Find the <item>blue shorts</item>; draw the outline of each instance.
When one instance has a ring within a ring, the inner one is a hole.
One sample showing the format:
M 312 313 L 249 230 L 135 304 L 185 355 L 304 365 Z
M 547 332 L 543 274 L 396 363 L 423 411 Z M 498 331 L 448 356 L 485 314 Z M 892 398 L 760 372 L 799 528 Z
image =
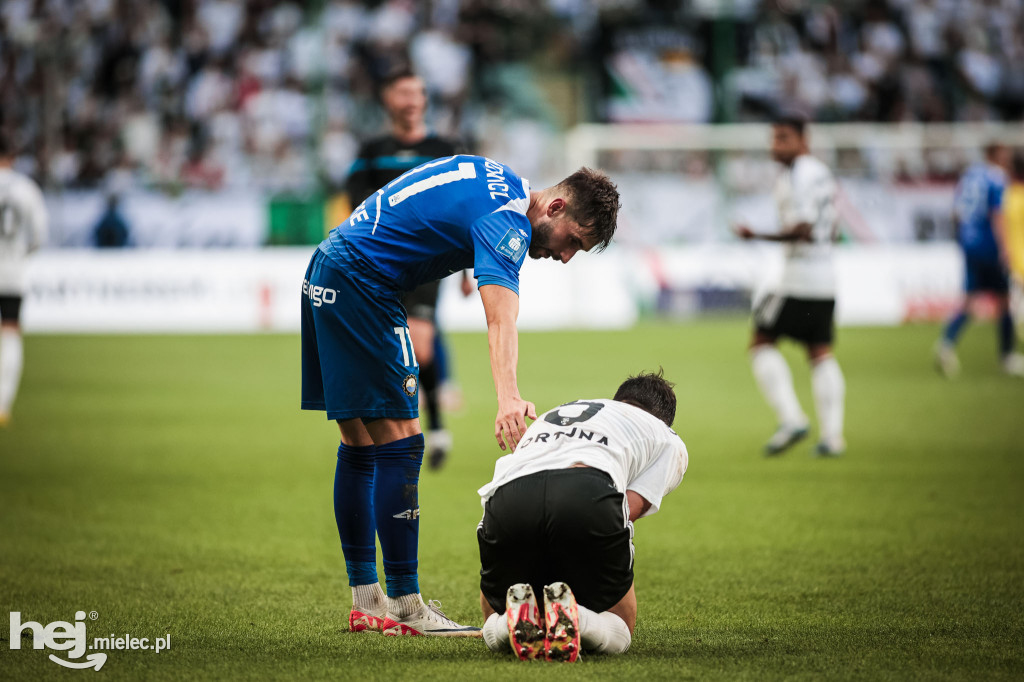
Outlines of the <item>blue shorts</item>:
M 398 292 L 353 271 L 341 271 L 318 248 L 310 261 L 303 283 L 301 331 L 302 359 L 302 409 L 325 410 L 331 420 L 390 418 L 408 419 L 418 417 L 418 366 L 413 351 L 404 309 Z
M 1009 293 L 1009 283 L 1006 270 L 998 260 L 994 261 L 965 256 L 965 290 L 970 293 L 985 291 L 1004 295 Z

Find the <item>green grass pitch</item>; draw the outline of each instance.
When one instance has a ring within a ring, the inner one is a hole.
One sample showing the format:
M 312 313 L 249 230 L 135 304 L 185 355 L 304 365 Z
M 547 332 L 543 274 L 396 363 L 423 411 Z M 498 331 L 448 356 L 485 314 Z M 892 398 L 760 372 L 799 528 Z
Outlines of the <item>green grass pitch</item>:
M 481 642 L 391 638 L 346 632 L 350 598 L 330 504 L 337 432 L 320 414 L 298 410 L 299 358 L 297 336 L 161 337 L 32 336 L 26 339 L 26 368 L 14 422 L 0 436 L 0 676 L 20 680 L 96 675 L 57 667 L 42 650 L 9 650 L 7 611 L 44 624 L 95 610 L 98 619 L 85 621 L 89 635 L 172 636 L 169 652 L 112 651 L 100 674 L 106 679 L 209 679 L 452 680 L 535 679 L 896 680 L 1022 679 L 1024 673 L 1024 384 L 998 374 L 992 327 L 971 328 L 962 346 L 963 376 L 949 383 L 933 373 L 928 352 L 939 330 L 933 326 L 840 330 L 838 353 L 848 381 L 848 455 L 832 462 L 810 457 L 812 438 L 780 459 L 763 459 L 759 448 L 775 424 L 755 388 L 744 351 L 749 329 L 742 320 L 722 320 L 680 325 L 645 324 L 631 331 L 521 334 L 520 387 L 540 411 L 571 399 L 609 396 L 626 373 L 661 366 L 678 385 L 679 407 L 675 426 L 690 450 L 690 470 L 656 517 L 636 523 L 636 583 L 640 613 L 632 650 L 620 658 L 589 656 L 576 666 L 520 662 L 488 652 Z M 448 420 L 457 446 L 446 470 L 421 476 L 421 587 L 453 617 L 479 625 L 475 528 L 481 513 L 475 490 L 489 479 L 498 451 L 491 432 L 495 406 L 483 334 L 454 334 L 450 337 L 467 406 Z M 795 348 L 786 347 L 802 402 L 813 415 L 807 366 Z

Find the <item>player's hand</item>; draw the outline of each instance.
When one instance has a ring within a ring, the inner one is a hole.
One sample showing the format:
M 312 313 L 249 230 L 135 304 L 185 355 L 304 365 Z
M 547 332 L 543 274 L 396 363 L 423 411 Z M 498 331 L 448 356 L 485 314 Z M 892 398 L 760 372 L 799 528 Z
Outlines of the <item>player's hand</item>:
M 506 442 L 509 450 L 514 451 L 526 430 L 526 418 L 533 420 L 537 418 L 535 405 L 518 397 L 499 401 L 498 411 L 495 423 L 495 437 L 500 448 L 506 451 Z
M 733 226 L 733 232 L 740 238 L 744 240 L 749 240 L 755 238 L 755 234 L 746 224 L 737 224 Z
M 464 274 L 461 280 L 460 287 L 461 285 L 461 291 L 464 297 L 469 297 L 473 293 L 474 289 L 473 285 L 469 277 Z

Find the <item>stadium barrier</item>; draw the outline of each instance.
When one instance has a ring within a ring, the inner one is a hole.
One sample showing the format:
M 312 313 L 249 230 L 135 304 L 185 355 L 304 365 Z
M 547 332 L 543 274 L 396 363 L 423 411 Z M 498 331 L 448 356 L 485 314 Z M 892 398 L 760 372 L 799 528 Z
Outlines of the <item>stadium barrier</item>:
M 245 250 L 44 250 L 31 261 L 23 316 L 27 332 L 296 332 L 299 328 L 299 305 L 303 275 L 312 250 L 309 246 Z M 568 266 L 548 261 L 526 261 L 522 273 L 519 327 L 524 330 L 629 328 L 645 313 L 685 317 L 747 311 L 753 293 L 778 274 L 783 256 L 777 245 L 709 244 L 696 246 L 639 250 L 614 247 L 604 254 L 578 256 Z M 943 243 L 926 245 L 847 245 L 837 249 L 838 322 L 845 325 L 890 325 L 913 319 L 933 319 L 945 314 L 958 298 L 963 274 L 957 247 Z M 486 327 L 479 296 L 461 297 L 457 276 L 444 281 L 439 315 L 442 325 L 451 330 L 480 330 Z

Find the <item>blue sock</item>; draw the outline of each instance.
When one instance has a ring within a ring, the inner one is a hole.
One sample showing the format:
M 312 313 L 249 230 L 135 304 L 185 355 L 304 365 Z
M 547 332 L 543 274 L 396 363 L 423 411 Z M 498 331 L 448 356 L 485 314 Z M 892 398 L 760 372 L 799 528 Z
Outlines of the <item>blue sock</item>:
M 334 510 L 348 575 L 350 586 L 366 585 L 378 582 L 376 567 L 375 537 L 376 531 L 373 506 L 375 446 L 356 447 L 341 443 L 339 447 L 334 486 Z
M 949 345 L 955 345 L 958 337 L 969 318 L 966 310 L 961 310 L 948 321 L 942 336 Z
M 388 597 L 398 597 L 419 592 L 418 577 L 418 534 L 419 524 L 418 481 L 424 450 L 424 438 L 422 433 L 376 447 L 376 457 L 374 485 L 374 510 L 378 534 L 382 550 Z
M 999 323 L 999 345 L 1001 358 L 1013 353 L 1015 342 L 1015 332 L 1012 317 L 1009 311 L 1005 311 L 1000 318 Z

